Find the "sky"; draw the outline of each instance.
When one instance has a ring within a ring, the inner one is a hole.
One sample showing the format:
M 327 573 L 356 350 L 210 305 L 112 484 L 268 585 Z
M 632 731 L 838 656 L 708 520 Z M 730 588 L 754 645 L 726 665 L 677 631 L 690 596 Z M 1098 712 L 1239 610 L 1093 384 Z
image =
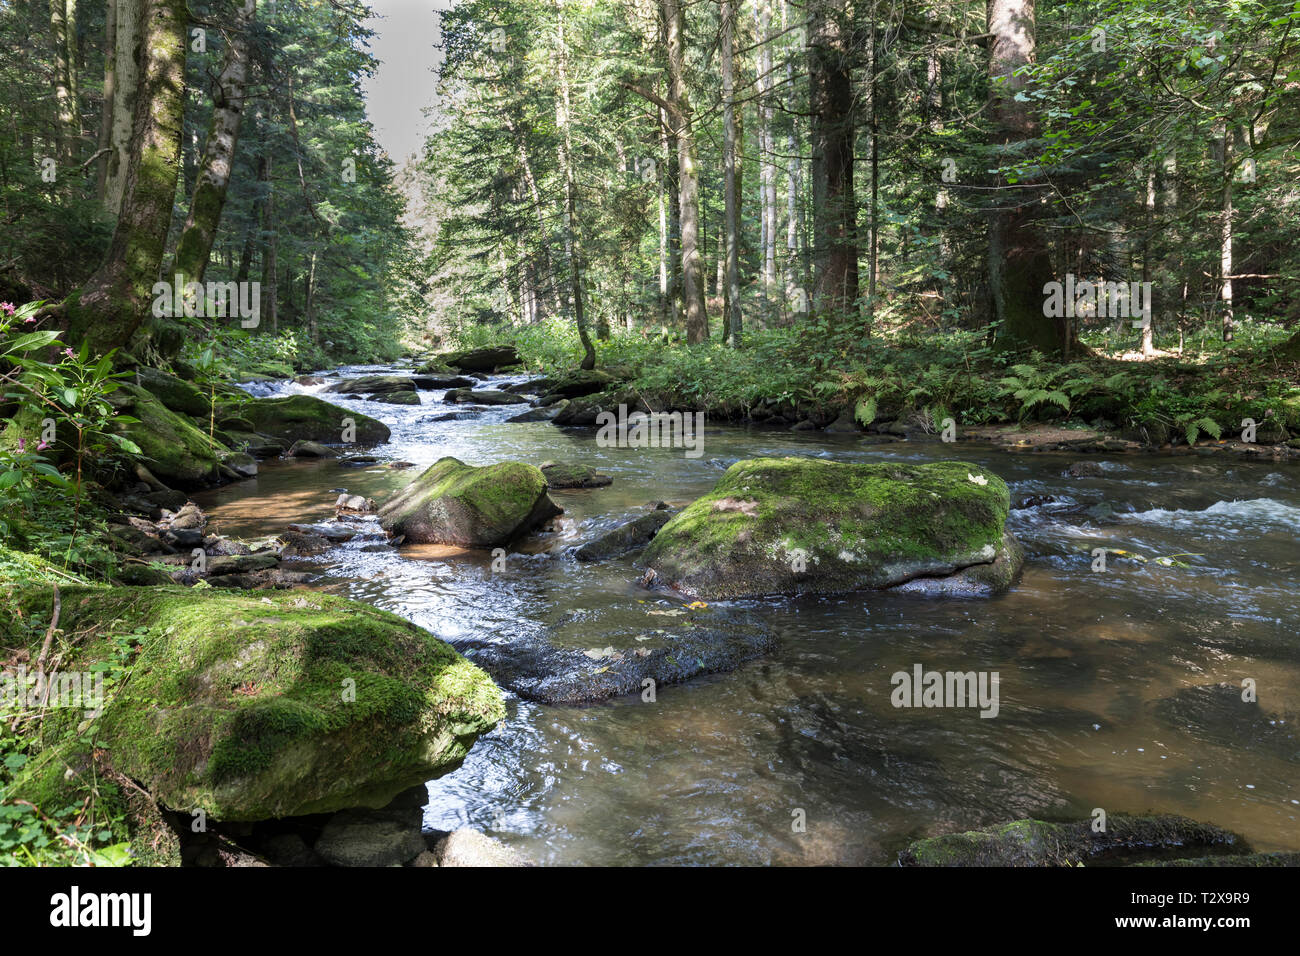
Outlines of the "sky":
M 436 10 L 449 10 L 452 0 L 367 0 L 375 15 L 365 23 L 378 34 L 370 39 L 371 49 L 380 62 L 376 75 L 363 82 L 368 114 L 376 129 L 377 141 L 399 165 L 405 157 L 422 149 L 429 123 L 421 111 L 434 104 L 436 76 L 432 71 L 441 58 L 441 52 L 433 46 L 440 40 Z

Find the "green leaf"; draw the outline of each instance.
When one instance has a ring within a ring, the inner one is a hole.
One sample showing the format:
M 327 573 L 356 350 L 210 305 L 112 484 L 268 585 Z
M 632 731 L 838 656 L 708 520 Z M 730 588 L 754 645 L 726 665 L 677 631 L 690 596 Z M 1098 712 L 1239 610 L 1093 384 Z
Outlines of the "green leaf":
M 55 341 L 59 335 L 58 330 L 52 331 L 40 331 L 29 333 L 19 337 L 10 344 L 3 354 L 9 354 L 20 351 L 29 351 L 47 346 Z

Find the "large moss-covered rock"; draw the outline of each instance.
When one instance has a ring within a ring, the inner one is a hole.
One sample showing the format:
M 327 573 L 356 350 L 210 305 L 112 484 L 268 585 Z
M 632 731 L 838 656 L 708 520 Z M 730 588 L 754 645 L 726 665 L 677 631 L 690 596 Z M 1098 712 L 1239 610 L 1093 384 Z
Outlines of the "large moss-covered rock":
M 450 456 L 438 461 L 380 507 L 381 526 L 392 536 L 403 535 L 411 542 L 453 544 L 472 547 L 492 547 L 507 543 L 562 512 L 547 495 L 547 481 L 536 466 L 511 461 L 482 467 L 469 466 Z
M 385 805 L 406 788 L 456 769 L 478 736 L 503 718 L 502 698 L 490 678 L 447 645 L 397 616 L 335 596 L 303 592 L 244 594 L 195 591 L 183 588 L 119 589 L 72 587 L 62 590 L 60 627 L 81 637 L 64 669 L 89 671 L 97 662 L 127 663 L 128 672 L 107 692 L 108 704 L 86 731 L 121 774 L 142 784 L 165 807 L 186 812 L 201 809 L 217 820 L 247 821 Z M 48 587 L 17 591 L 1 613 L 48 618 L 52 601 Z M 80 708 L 55 708 L 44 724 L 45 739 L 79 739 Z
M 230 454 L 231 450 L 199 428 L 193 420 L 168 408 L 150 392 L 131 384 L 127 384 L 117 391 L 119 408 L 139 421 L 124 426 L 123 433 L 141 448 L 145 462 L 150 472 L 165 483 L 185 487 L 192 487 L 219 479 L 221 461 Z
M 1134 816 L 1113 814 L 1107 816 L 1104 831 L 1093 830 L 1093 819 L 1057 823 L 1027 819 L 984 829 L 929 838 L 912 843 L 898 858 L 903 866 L 1074 866 L 1104 854 L 1110 862 L 1122 862 L 1128 856 L 1173 848 L 1212 847 L 1224 853 L 1249 854 L 1249 845 L 1236 834 L 1216 826 L 1173 815 Z
M 1003 480 L 976 465 L 963 462 L 853 464 L 806 458 L 762 458 L 732 464 L 710 493 L 691 504 L 660 530 L 644 555 L 648 582 L 708 600 L 762 595 L 889 588 L 915 579 L 942 577 L 972 566 L 993 564 L 1000 554 L 1015 566 L 1008 575 L 1005 568 L 982 582 L 1010 584 L 1021 553 L 1007 546 L 1003 527 L 1009 511 L 1009 493 Z
M 258 433 L 282 440 L 289 444 L 298 440 L 307 440 L 337 444 L 343 440 L 346 419 L 351 419 L 355 426 L 355 442 L 368 444 L 388 441 L 390 429 L 381 422 L 366 415 L 337 406 L 313 396 L 301 394 L 281 397 L 251 399 L 228 411 L 251 422 Z
M 192 384 L 177 377 L 156 369 L 141 367 L 135 370 L 136 384 L 155 395 L 168 409 L 197 417 L 207 417 L 210 412 L 210 398 Z
M 565 373 L 553 380 L 547 380 L 542 404 L 549 404 L 561 398 L 573 399 L 604 391 L 617 384 L 619 380 L 608 372 L 600 370 L 584 370 L 580 369 Z
M 462 371 L 483 372 L 491 372 L 500 367 L 507 367 L 519 364 L 521 360 L 519 354 L 513 346 L 502 346 L 500 347 L 488 347 L 442 354 L 435 358 L 435 364 L 442 364 Z

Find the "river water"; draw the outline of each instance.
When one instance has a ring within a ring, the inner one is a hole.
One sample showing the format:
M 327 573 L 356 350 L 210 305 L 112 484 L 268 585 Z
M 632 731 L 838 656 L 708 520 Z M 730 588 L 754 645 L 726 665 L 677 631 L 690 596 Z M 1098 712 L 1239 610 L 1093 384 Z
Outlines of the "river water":
M 681 505 L 706 492 L 733 460 L 764 455 L 821 456 L 848 462 L 966 459 L 1004 477 L 1016 499 L 1051 494 L 1059 503 L 1012 513 L 1009 523 L 1029 554 L 1023 578 L 1010 593 L 990 601 L 946 600 L 876 592 L 745 602 L 779 636 L 779 649 L 734 671 L 659 689 L 653 703 L 634 695 L 587 707 L 553 707 L 507 696 L 507 719 L 476 744 L 461 769 L 429 784 L 428 828 L 480 828 L 546 864 L 889 864 L 911 839 L 1029 816 L 1088 819 L 1094 812 L 1178 812 L 1238 831 L 1260 850 L 1300 850 L 1300 468 L 1217 456 L 1114 456 L 1098 477 L 1063 477 L 1071 455 L 1008 453 L 979 443 L 877 442 L 867 437 L 709 426 L 698 460 L 678 450 L 597 448 L 593 432 L 503 422 L 526 405 L 489 409 L 462 421 L 431 421 L 451 410 L 439 392 L 422 392 L 418 408 L 322 396 L 385 421 L 393 437 L 371 453 L 424 467 L 449 454 L 474 465 L 507 460 L 584 462 L 615 478 L 610 488 L 551 493 L 566 512 L 552 532 L 530 538 L 495 571 L 490 553 L 431 546 L 380 548 L 362 536 L 304 565 L 325 575 L 318 586 L 399 613 L 454 645 L 512 640 L 542 630 L 579 647 L 604 647 L 603 634 L 616 628 L 660 626 L 683 612 L 677 603 L 635 587 L 636 560 L 580 564 L 565 551 L 661 500 Z M 291 522 L 330 519 L 338 488 L 380 500 L 419 473 L 327 461 L 263 461 L 258 478 L 195 496 L 221 533 L 246 538 L 276 533 Z M 999 713 L 987 720 L 974 708 L 895 708 L 891 674 L 924 670 L 998 672 Z M 1111 554 L 1105 571 L 1092 570 L 1099 546 L 1146 557 L 1147 563 Z M 254 386 L 259 394 L 320 393 L 321 386 Z M 1087 518 L 1078 506 L 1108 503 L 1114 517 Z M 337 370 L 331 376 L 393 371 L 367 365 Z M 1253 681 L 1257 703 L 1241 702 L 1243 680 Z M 1150 560 L 1175 555 L 1185 567 Z

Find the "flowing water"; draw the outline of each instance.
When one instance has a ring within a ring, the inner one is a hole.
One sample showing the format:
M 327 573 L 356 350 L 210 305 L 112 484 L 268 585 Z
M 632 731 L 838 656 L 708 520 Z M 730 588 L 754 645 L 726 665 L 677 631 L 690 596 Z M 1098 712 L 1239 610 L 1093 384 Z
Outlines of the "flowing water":
M 677 450 L 597 448 L 593 432 L 504 422 L 525 405 L 484 410 L 463 421 L 431 421 L 451 410 L 439 392 L 421 392 L 421 407 L 325 398 L 384 420 L 394 434 L 372 453 L 424 467 L 449 454 L 473 465 L 505 460 L 585 462 L 615 478 L 610 488 L 551 493 L 566 512 L 553 531 L 530 538 L 495 571 L 490 553 L 429 546 L 380 547 L 362 535 L 307 564 L 326 575 L 318 586 L 394 611 L 455 645 L 502 641 L 545 630 L 578 647 L 604 647 L 603 634 L 616 627 L 654 627 L 682 612 L 678 603 L 635 587 L 636 560 L 580 564 L 565 551 L 661 500 L 681 505 L 706 492 L 733 460 L 763 455 L 821 456 L 849 462 L 967 459 L 1004 477 L 1016 498 L 1052 494 L 1058 503 L 1012 513 L 1009 523 L 1029 554 L 1023 578 L 1009 594 L 988 601 L 946 600 L 877 592 L 745 602 L 779 637 L 779 649 L 732 672 L 659 688 L 654 703 L 635 695 L 587 707 L 553 707 L 507 696 L 507 719 L 477 743 L 461 769 L 430 784 L 427 827 L 484 829 L 544 864 L 889 864 L 910 839 L 1028 816 L 1087 819 L 1094 811 L 1180 813 L 1241 832 L 1260 850 L 1300 850 L 1300 586 L 1300 470 L 1291 464 L 1246 462 L 1223 456 L 1115 456 L 1097 478 L 1063 478 L 1070 455 L 1006 453 L 978 443 L 878 443 L 867 437 L 709 426 L 698 460 Z M 263 461 L 259 477 L 197 496 L 222 534 L 251 537 L 279 532 L 287 523 L 330 518 L 337 489 L 381 499 L 419 472 L 325 461 Z M 998 672 L 1001 706 L 990 720 L 973 708 L 894 708 L 891 674 L 925 670 Z M 1168 565 L 1110 554 L 1105 571 L 1093 571 L 1095 547 L 1151 558 L 1181 555 Z M 1079 507 L 1106 502 L 1114 517 L 1081 515 Z M 320 388 L 278 384 L 259 393 L 320 392 Z M 1259 703 L 1241 703 L 1244 679 L 1253 680 Z M 355 366 L 333 375 L 393 370 Z

